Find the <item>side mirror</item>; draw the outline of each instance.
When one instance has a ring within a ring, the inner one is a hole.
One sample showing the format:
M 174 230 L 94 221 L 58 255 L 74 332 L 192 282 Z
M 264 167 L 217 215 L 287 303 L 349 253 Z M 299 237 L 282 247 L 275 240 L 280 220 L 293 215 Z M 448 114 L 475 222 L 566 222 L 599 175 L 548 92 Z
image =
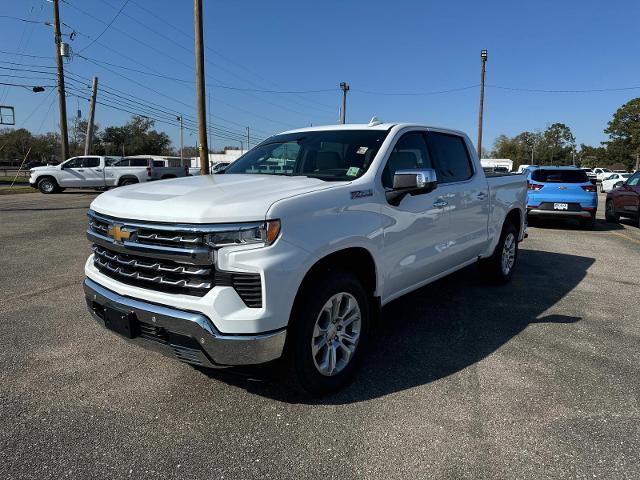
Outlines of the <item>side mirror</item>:
M 434 169 L 426 168 L 428 169 L 406 169 L 396 171 L 393 178 L 393 189 L 386 192 L 386 197 L 391 205 L 398 206 L 401 201 L 407 194 L 412 195 L 416 195 L 428 193 L 434 190 L 437 186 L 437 176 Z
M 623 184 L 624 186 L 624 181 L 619 181 L 614 184 L 614 188 L 617 188 L 622 186 Z

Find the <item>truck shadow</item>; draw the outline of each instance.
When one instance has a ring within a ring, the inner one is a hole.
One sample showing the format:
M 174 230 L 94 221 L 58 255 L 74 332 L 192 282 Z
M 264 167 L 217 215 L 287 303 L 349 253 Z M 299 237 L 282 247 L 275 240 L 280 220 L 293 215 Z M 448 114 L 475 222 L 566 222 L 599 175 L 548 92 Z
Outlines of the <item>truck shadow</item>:
M 541 228 L 555 230 L 584 230 L 586 234 L 592 231 L 598 232 L 618 230 L 624 230 L 623 224 L 631 225 L 633 224 L 632 220 L 628 220 L 625 218 L 621 219 L 619 223 L 611 223 L 601 219 L 596 220 L 593 230 L 585 230 L 582 228 L 577 220 L 569 219 L 549 219 L 535 218 L 537 219 L 528 218 L 528 227 Z
M 209 376 L 252 392 L 284 402 L 337 405 L 360 402 L 429 383 L 453 374 L 480 361 L 507 343 L 531 324 L 542 323 L 558 324 L 558 334 L 582 318 L 553 314 L 543 314 L 575 288 L 585 276 L 594 259 L 586 257 L 521 249 L 518 268 L 510 284 L 506 286 L 486 286 L 477 268 L 470 267 L 418 290 L 385 306 L 382 313 L 382 323 L 374 333 L 371 344 L 353 383 L 336 393 L 319 399 L 304 398 L 291 391 L 278 376 L 275 366 L 267 366 L 205 372 Z

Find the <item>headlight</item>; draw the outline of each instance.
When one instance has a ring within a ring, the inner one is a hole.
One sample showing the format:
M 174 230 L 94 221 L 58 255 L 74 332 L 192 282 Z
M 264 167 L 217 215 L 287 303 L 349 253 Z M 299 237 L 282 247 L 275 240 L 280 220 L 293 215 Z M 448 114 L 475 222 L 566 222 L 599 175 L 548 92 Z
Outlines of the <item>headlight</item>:
M 281 225 L 280 220 L 269 220 L 264 222 L 245 224 L 230 225 L 228 229 L 213 233 L 207 235 L 207 244 L 212 247 L 218 247 L 232 245 L 259 244 L 270 245 L 275 241 L 279 234 Z

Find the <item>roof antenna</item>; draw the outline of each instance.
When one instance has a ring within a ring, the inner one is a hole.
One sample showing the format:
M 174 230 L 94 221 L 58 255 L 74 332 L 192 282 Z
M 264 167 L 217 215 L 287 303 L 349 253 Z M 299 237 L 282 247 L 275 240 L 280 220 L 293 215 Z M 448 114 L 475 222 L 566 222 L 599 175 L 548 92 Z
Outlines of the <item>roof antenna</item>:
M 368 125 L 370 127 L 378 125 L 382 123 L 377 117 L 378 116 L 373 116 L 370 121 Z

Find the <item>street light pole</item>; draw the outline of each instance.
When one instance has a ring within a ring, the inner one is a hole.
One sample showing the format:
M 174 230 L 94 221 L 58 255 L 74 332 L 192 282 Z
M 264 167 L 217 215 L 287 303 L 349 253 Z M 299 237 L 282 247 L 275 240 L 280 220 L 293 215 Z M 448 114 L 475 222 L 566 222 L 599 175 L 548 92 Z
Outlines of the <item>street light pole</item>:
M 478 154 L 478 158 L 482 158 L 482 140 L 483 118 L 484 91 L 485 83 L 485 67 L 488 55 L 486 48 L 481 51 L 481 72 L 480 95 L 479 113 L 478 128 L 478 140 L 477 144 Z
M 340 114 L 340 123 L 345 125 L 346 121 L 346 105 L 347 93 L 350 89 L 349 85 L 345 82 L 341 82 L 340 85 L 340 89 L 342 90 L 343 94 L 342 102 L 342 106 Z
M 179 122 L 180 126 L 180 152 L 181 166 L 184 166 L 184 161 L 183 152 L 184 148 L 183 131 L 183 116 L 181 115 L 176 117 Z

